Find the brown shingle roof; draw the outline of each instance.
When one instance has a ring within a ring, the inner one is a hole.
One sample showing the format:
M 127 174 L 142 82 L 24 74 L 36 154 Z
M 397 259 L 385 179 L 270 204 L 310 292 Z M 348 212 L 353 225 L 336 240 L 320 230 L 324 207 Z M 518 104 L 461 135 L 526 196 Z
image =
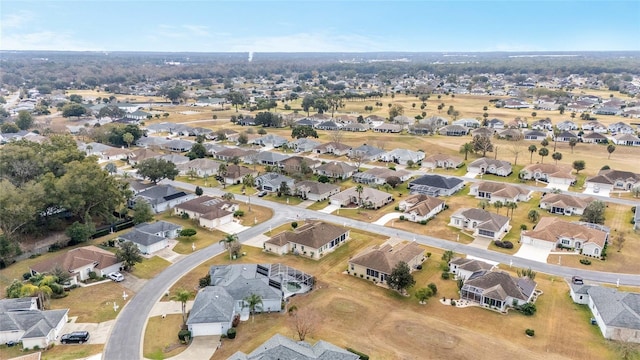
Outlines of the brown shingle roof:
M 596 200 L 596 199 L 591 197 L 587 197 L 583 198 L 566 194 L 559 194 L 549 193 L 542 198 L 540 202 L 543 203 L 547 203 L 553 206 L 560 207 L 564 208 L 568 206 L 578 208 L 584 209 L 587 205 Z
M 31 269 L 37 272 L 42 273 L 52 272 L 57 266 L 64 270 L 70 271 L 89 264 L 98 263 L 94 268 L 102 269 L 118 263 L 119 262 L 114 254 L 106 250 L 101 249 L 95 246 L 94 245 L 73 249 L 66 252 L 33 265 Z
M 503 183 L 493 182 L 481 182 L 477 184 L 477 186 L 479 191 L 488 192 L 495 196 L 509 198 L 513 198 L 519 195 L 522 195 L 530 193 L 530 191 L 519 187 Z
M 349 231 L 347 228 L 323 222 L 310 222 L 298 228 L 293 232 L 287 232 L 279 234 L 266 241 L 269 243 L 281 246 L 288 242 L 290 242 L 306 246 L 316 249 L 341 236 Z
M 595 229 L 582 225 L 570 222 L 564 221 L 558 218 L 552 217 L 543 217 L 536 226 L 534 230 L 527 231 L 523 231 L 523 235 L 533 238 L 556 243 L 560 237 L 564 237 L 582 239 L 586 242 L 592 242 L 603 248 L 607 238 L 607 233 L 603 231 Z
M 379 246 L 370 247 L 354 257 L 348 262 L 358 265 L 381 272 L 381 273 L 390 274 L 393 268 L 401 261 L 407 263 L 416 257 L 424 253 L 424 249 L 420 248 L 415 242 L 403 242 L 392 246 L 387 244 Z
M 200 217 L 211 220 L 223 217 L 232 213 L 230 209 L 234 206 L 232 203 L 221 199 L 208 196 L 200 196 L 186 202 L 176 205 L 176 209 L 194 212 L 200 214 Z

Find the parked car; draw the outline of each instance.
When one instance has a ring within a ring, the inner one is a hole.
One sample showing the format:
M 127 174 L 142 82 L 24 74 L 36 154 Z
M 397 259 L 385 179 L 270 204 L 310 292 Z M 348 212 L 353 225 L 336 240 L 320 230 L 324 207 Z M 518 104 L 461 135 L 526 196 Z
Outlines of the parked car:
M 108 274 L 107 277 L 114 281 L 119 282 L 123 281 L 124 280 L 124 276 L 121 273 L 117 272 L 112 272 Z
M 89 341 L 90 336 L 89 332 L 85 331 L 77 331 L 75 332 L 74 332 L 62 335 L 61 340 L 61 344 L 76 343 L 81 344 Z
M 264 190 L 258 193 L 258 197 L 263 197 L 267 195 L 268 193 L 268 192 Z
M 580 285 L 583 285 L 584 283 L 582 278 L 578 276 L 573 276 L 572 279 L 572 283 Z

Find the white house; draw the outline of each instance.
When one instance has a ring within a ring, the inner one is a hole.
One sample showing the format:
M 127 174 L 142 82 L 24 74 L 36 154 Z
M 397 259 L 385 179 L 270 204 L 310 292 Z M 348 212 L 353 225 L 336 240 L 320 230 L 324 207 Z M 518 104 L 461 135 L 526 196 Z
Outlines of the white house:
M 512 167 L 510 162 L 506 161 L 487 158 L 483 157 L 478 159 L 467 165 L 467 171 L 472 172 L 483 174 L 492 174 L 500 176 L 507 176 L 512 173 Z
M 451 215 L 449 225 L 460 229 L 473 231 L 473 236 L 481 236 L 490 238 L 493 240 L 500 240 L 509 231 L 510 227 L 509 222 L 511 218 L 502 215 L 491 213 L 483 209 L 467 208 L 462 208 Z
M 484 270 L 486 271 L 490 271 L 496 266 L 486 262 L 474 259 L 468 258 L 462 258 L 459 257 L 452 259 L 449 263 L 450 272 L 456 276 L 456 279 L 469 279 L 473 273 Z
M 531 199 L 532 191 L 518 186 L 515 186 L 504 183 L 482 181 L 484 182 L 473 183 L 470 187 L 469 195 L 475 196 L 477 198 L 487 200 L 491 203 L 498 201 L 503 202 L 501 203 L 512 202 L 528 201 Z
M 410 221 L 417 222 L 430 219 L 445 209 L 445 202 L 438 198 L 422 194 L 414 194 L 403 199 L 398 205 L 399 210 L 405 212 L 405 218 Z
M 120 270 L 122 264 L 112 252 L 91 245 L 70 250 L 48 259 L 37 263 L 31 266 L 30 270 L 33 275 L 40 273 L 53 273 L 57 267 L 68 272 L 71 284 L 77 284 L 82 281 L 89 279 L 90 272 L 95 272 L 97 276 L 102 277 L 112 272 Z
M 44 349 L 55 342 L 64 326 L 68 321 L 68 313 L 69 309 L 63 309 L 42 311 L 35 307 L 31 306 L 34 298 L 27 298 L 29 307 L 22 307 L 20 303 L 23 299 L 4 299 L 0 300 L 0 344 L 11 342 L 17 343 L 22 342 L 23 349 L 32 349 L 36 347 Z
M 174 214 L 178 215 L 187 214 L 190 219 L 197 220 L 200 226 L 210 229 L 213 229 L 225 224 L 233 222 L 233 218 L 234 212 L 238 210 L 239 205 L 219 198 L 215 198 L 208 196 L 200 196 L 178 205 L 174 209 Z
M 543 217 L 533 230 L 522 231 L 520 239 L 520 242 L 524 244 L 530 244 L 541 248 L 552 249 L 556 246 L 574 250 L 588 256 L 600 257 L 605 244 L 608 242 L 608 232 L 585 225 L 577 223 L 569 222 L 553 217 Z
M 137 225 L 133 230 L 119 236 L 119 238 L 126 241 L 130 241 L 137 245 L 141 253 L 146 254 L 152 254 L 168 246 L 168 240 L 178 236 L 183 226 L 163 221 L 158 221 L 154 223 L 145 223 Z

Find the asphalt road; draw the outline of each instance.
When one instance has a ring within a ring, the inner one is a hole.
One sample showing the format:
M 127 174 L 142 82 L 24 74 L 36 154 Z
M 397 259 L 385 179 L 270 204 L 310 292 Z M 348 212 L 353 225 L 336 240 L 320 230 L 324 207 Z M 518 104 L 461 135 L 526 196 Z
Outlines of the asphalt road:
M 440 248 L 474 256 L 505 264 L 511 263 L 513 267 L 530 268 L 538 272 L 564 277 L 578 275 L 589 281 L 627 285 L 640 286 L 640 274 L 623 274 L 602 272 L 571 268 L 514 257 L 510 255 L 473 247 L 463 244 L 424 235 L 417 235 L 409 232 L 306 209 L 294 207 L 265 200 L 252 196 L 250 200 L 252 204 L 260 205 L 274 209 L 274 217 L 268 221 L 257 225 L 238 234 L 239 240 L 243 242 L 295 218 L 320 219 L 354 228 L 389 236 L 395 236 L 415 241 L 423 245 Z M 155 302 L 159 300 L 172 284 L 198 265 L 224 251 L 222 245 L 216 244 L 198 251 L 173 264 L 147 283 L 129 302 L 120 312 L 105 348 L 103 360 L 133 360 L 142 358 L 142 340 L 147 318 Z M 195 186 L 187 183 L 172 181 L 163 181 L 178 187 L 193 191 Z M 224 190 L 207 188 L 204 194 L 211 195 L 221 195 Z M 246 196 L 236 195 L 236 199 L 245 202 L 249 200 Z

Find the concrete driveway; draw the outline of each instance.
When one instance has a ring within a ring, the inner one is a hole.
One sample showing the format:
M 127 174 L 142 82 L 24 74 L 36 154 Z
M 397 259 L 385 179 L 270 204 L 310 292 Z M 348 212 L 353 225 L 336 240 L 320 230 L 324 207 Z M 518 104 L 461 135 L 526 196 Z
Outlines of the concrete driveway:
M 583 192 L 584 194 L 601 196 L 606 197 L 610 197 L 610 190 L 608 189 L 604 189 L 600 188 L 597 192 L 594 192 L 594 189 L 591 187 L 587 187 Z
M 477 236 L 473 239 L 475 240 L 468 245 L 470 246 L 483 249 L 487 249 L 493 240 L 490 238 L 485 237 L 481 236 Z
M 396 219 L 397 219 L 402 215 L 404 215 L 402 213 L 394 212 L 395 213 L 391 213 L 383 215 L 382 217 L 374 222 L 374 224 L 383 226 L 388 222 L 391 220 Z
M 90 334 L 89 344 L 104 344 L 107 342 L 109 334 L 116 320 L 112 320 L 101 323 L 76 323 L 75 321 L 78 317 L 72 317 L 69 322 L 64 325 L 61 334 L 64 334 L 76 331 L 88 331 Z
M 530 244 L 522 244 L 518 252 L 514 256 L 539 262 L 546 263 L 549 255 L 554 245 L 552 244 L 547 248 L 543 248 L 539 246 L 535 246 Z
M 466 178 L 476 178 L 479 174 L 480 173 L 474 172 L 468 172 L 463 176 Z
M 249 227 L 239 224 L 234 221 L 231 222 L 217 227 L 215 229 L 219 230 L 228 234 L 237 234 L 249 228 Z
M 558 189 L 564 191 L 568 191 L 570 185 L 568 184 L 553 183 L 549 183 L 546 187 L 546 188 L 551 189 Z
M 179 354 L 175 356 L 167 359 L 170 360 L 184 360 L 207 359 L 211 358 L 215 352 L 216 349 L 222 344 L 219 335 L 212 335 L 210 336 L 199 336 L 194 338 L 188 348 Z
M 250 239 L 243 243 L 243 245 L 245 245 L 261 248 L 262 250 L 264 242 L 270 239 L 270 237 L 263 234 L 254 237 Z
M 339 209 L 341 207 L 338 205 L 331 204 L 326 207 L 318 211 L 320 212 L 330 214 Z

